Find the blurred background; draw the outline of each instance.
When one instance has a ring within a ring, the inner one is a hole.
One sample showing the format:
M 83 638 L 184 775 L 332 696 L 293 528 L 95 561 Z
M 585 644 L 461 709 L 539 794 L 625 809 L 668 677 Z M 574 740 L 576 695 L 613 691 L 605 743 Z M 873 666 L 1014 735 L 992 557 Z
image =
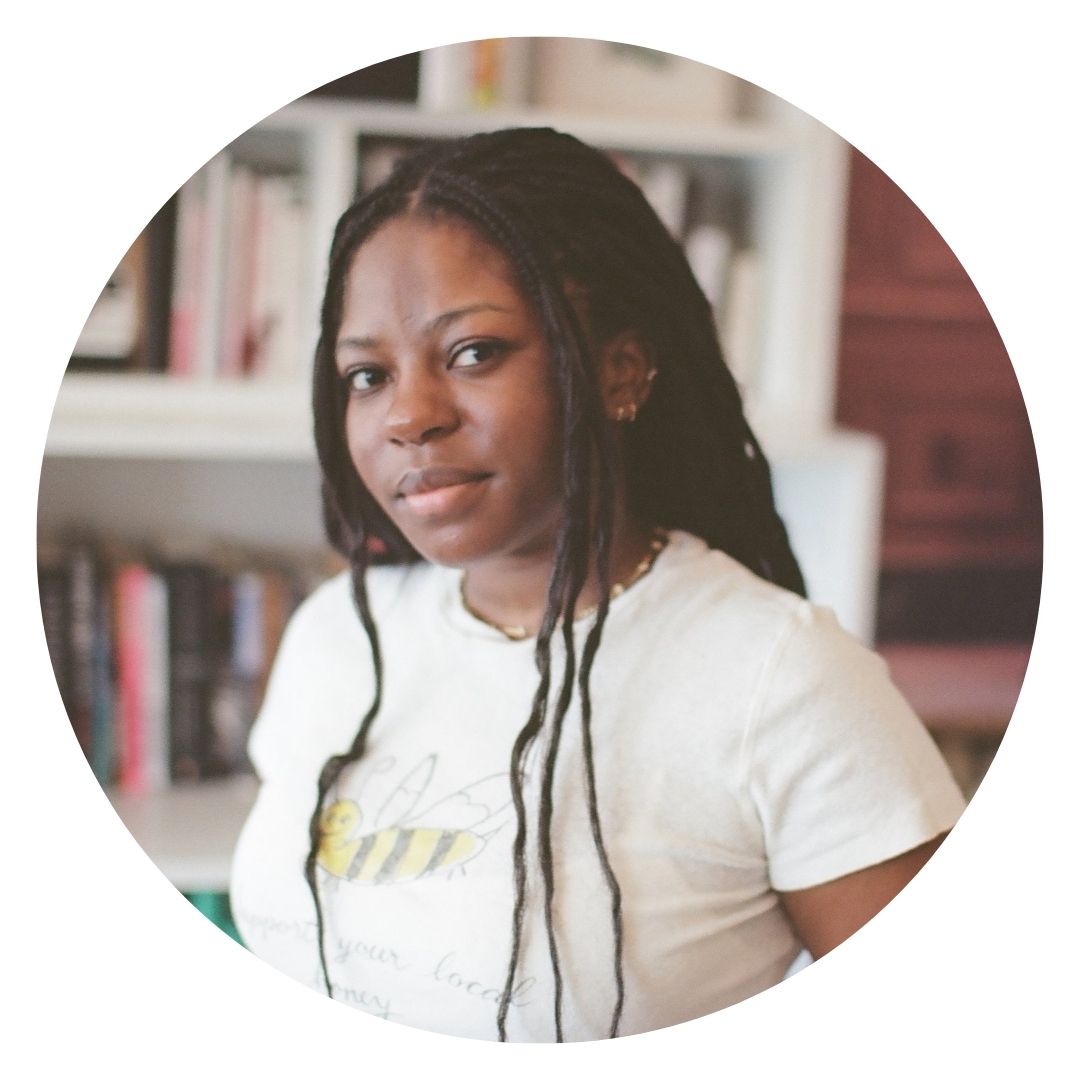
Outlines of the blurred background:
M 1026 412 L 1009 359 L 976 290 L 935 228 L 874 164 L 799 109 L 723 72 L 673 56 L 611 42 L 532 38 L 469 42 L 399 58 L 340 78 L 255 125 L 197 171 L 137 237 L 91 312 L 60 390 L 42 467 L 39 512 L 39 581 L 46 634 L 63 700 L 87 760 L 133 834 L 175 884 L 228 930 L 227 873 L 233 842 L 254 792 L 243 748 L 287 614 L 317 582 L 340 567 L 323 544 L 308 406 L 308 382 L 326 254 L 334 222 L 356 193 L 377 183 L 400 153 L 422 142 L 500 126 L 554 125 L 603 148 L 638 182 L 684 249 L 715 311 L 718 332 L 774 471 L 777 497 L 815 600 L 833 607 L 844 626 L 881 651 L 969 797 L 980 783 L 1008 724 L 1026 667 L 1038 606 L 1042 541 L 1038 473 Z

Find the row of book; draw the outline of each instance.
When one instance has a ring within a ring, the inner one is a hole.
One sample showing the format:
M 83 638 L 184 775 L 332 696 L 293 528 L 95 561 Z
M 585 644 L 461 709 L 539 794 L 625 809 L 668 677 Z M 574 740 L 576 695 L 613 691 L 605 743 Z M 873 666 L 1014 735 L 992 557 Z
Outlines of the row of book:
M 309 213 L 296 175 L 258 172 L 225 149 L 204 166 L 167 203 L 129 249 L 99 297 L 73 351 L 72 367 L 90 370 L 142 370 L 184 377 L 292 376 L 302 373 L 309 362 L 314 329 L 308 326 L 307 271 L 310 250 Z
M 746 89 L 735 76 L 705 64 L 649 48 L 610 41 L 582 38 L 535 37 L 531 38 L 493 38 L 462 42 L 425 50 L 419 56 L 417 103 L 427 111 L 536 107 L 554 112 L 655 120 L 669 125 L 715 123 L 730 120 L 741 110 Z
M 640 159 L 619 155 L 615 161 L 639 186 L 652 207 L 669 232 L 682 246 L 695 277 L 712 308 L 718 337 L 727 363 L 741 387 L 748 391 L 752 389 L 760 362 L 759 330 L 763 312 L 763 274 L 761 257 L 756 249 L 736 242 L 732 223 L 711 215 L 703 219 L 690 213 L 697 179 L 687 165 L 675 159 Z
M 308 249 L 308 212 L 293 175 L 260 174 L 238 161 L 226 150 L 216 156 L 180 190 L 177 207 L 175 275 L 173 285 L 167 372 L 179 376 L 299 375 L 309 359 L 305 329 L 305 271 Z
M 258 173 L 227 149 L 216 156 L 174 196 L 132 246 L 96 303 L 73 354 L 73 367 L 149 370 L 179 377 L 296 377 L 306 371 L 314 341 L 310 215 L 295 175 Z M 637 181 L 666 227 L 683 245 L 692 268 L 715 313 L 717 330 L 728 361 L 740 385 L 751 388 L 759 361 L 763 273 L 759 253 L 733 239 L 733 223 L 714 213 L 690 213 L 698 178 L 687 164 L 678 160 L 614 155 L 619 166 Z M 368 191 L 387 176 L 397 158 L 416 142 L 372 139 L 363 142 L 359 159 L 359 190 Z
M 270 667 L 288 615 L 318 578 L 313 567 L 270 564 L 233 553 L 217 558 L 160 559 L 110 548 L 109 544 L 84 540 L 43 543 L 39 554 L 38 578 L 46 640 L 61 695 L 77 738 L 99 782 L 133 794 L 159 790 L 175 782 L 192 781 L 249 771 L 245 742 L 264 692 Z

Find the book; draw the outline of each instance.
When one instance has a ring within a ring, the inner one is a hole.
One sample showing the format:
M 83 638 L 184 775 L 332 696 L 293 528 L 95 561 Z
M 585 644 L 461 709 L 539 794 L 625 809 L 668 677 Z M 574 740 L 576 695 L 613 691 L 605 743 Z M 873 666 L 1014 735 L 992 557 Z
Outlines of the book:
M 188 376 L 194 371 L 201 288 L 202 250 L 206 233 L 204 195 L 205 177 L 198 172 L 175 194 L 175 241 L 173 257 L 173 274 L 166 369 L 171 375 Z
M 151 219 L 145 230 L 146 255 L 142 327 L 139 368 L 151 372 L 164 372 L 168 367 L 170 311 L 175 255 L 178 198 L 174 194 Z
M 745 248 L 735 251 L 731 258 L 726 289 L 719 315 L 720 339 L 726 361 L 741 391 L 752 399 L 757 386 L 760 361 L 763 279 L 761 261 L 757 251 Z
M 228 215 L 223 224 L 223 260 L 222 295 L 220 299 L 220 340 L 217 353 L 216 373 L 225 377 L 238 377 L 250 371 L 253 363 L 254 343 L 252 339 L 251 306 L 256 267 L 257 177 L 245 164 L 232 165 L 229 175 L 228 192 Z
M 38 572 L 45 638 L 63 701 L 97 780 L 130 793 L 152 792 L 170 784 L 251 771 L 246 754 L 247 739 L 264 694 L 274 658 L 288 618 L 305 595 L 337 567 L 305 562 L 285 566 L 256 553 L 229 549 L 211 554 L 170 542 L 168 556 L 151 558 L 122 545 L 80 537 L 61 542 L 45 538 L 39 547 Z
M 259 176 L 255 189 L 252 245 L 254 254 L 245 336 L 245 369 L 247 373 L 276 377 L 289 377 L 305 371 L 309 360 L 309 349 L 305 334 L 306 313 L 304 303 L 309 284 L 305 273 L 310 221 L 308 209 L 301 197 L 296 177 L 284 175 Z
M 143 562 L 127 562 L 118 567 L 114 580 L 113 597 L 116 649 L 116 728 L 119 763 L 118 783 L 122 790 L 136 795 L 163 789 L 169 781 L 167 723 L 168 694 L 167 679 L 167 595 L 162 577 Z
M 70 717 L 70 703 L 69 590 L 69 571 L 64 554 L 60 549 L 49 546 L 39 552 L 37 567 L 39 596 L 46 644 L 54 675 L 64 707 Z
M 199 248 L 201 259 L 199 268 L 194 351 L 191 374 L 197 377 L 212 377 L 219 373 L 221 364 L 224 298 L 226 294 L 227 252 L 229 225 L 232 163 L 230 153 L 223 151 L 210 161 L 203 170 L 205 176 L 203 230 Z
M 480 110 L 488 108 L 521 106 L 526 103 L 532 82 L 531 51 L 531 38 L 491 38 L 457 43 L 425 50 L 420 54 L 418 80 L 417 102 L 422 109 L 435 111 Z
M 217 373 L 221 346 L 222 316 L 226 263 L 231 165 L 231 156 L 225 150 L 214 157 L 185 184 L 178 193 L 172 303 L 170 313 L 168 373 L 182 377 L 208 377 Z
M 207 760 L 208 725 L 213 657 L 211 636 L 214 571 L 208 564 L 197 560 L 170 563 L 163 569 L 168 595 L 169 641 L 169 753 L 171 778 L 175 781 L 194 781 L 203 777 Z
M 87 759 L 92 761 L 94 664 L 94 647 L 96 634 L 97 584 L 97 571 L 95 555 L 88 543 L 81 541 L 68 548 L 68 579 L 69 597 L 68 624 L 70 667 L 68 710 L 73 729 Z
M 685 254 L 694 276 L 713 309 L 714 315 L 718 319 L 723 308 L 732 254 L 732 240 L 729 232 L 721 226 L 709 223 L 695 225 L 689 232 L 684 243 Z
M 95 775 L 102 784 L 110 783 L 114 775 L 112 720 L 113 700 L 113 665 L 111 616 L 108 604 L 109 581 L 98 552 L 86 539 L 61 545 L 43 542 L 38 559 L 39 590 L 47 645 L 63 703 L 75 736 Z
M 102 785 L 109 785 L 116 779 L 117 755 L 114 727 L 115 683 L 112 599 L 108 579 L 103 576 L 98 582 L 95 598 L 94 629 L 91 659 L 91 740 L 90 765 L 95 776 Z
M 132 243 L 109 278 L 94 304 L 73 349 L 70 364 L 72 370 L 125 370 L 137 366 L 140 340 L 144 327 L 144 317 L 147 267 L 147 236 L 141 233 Z
M 469 41 L 424 50 L 420 55 L 417 102 L 421 110 L 444 111 L 468 108 L 471 103 L 474 42 Z
M 654 120 L 670 124 L 715 123 L 733 118 L 737 108 L 739 80 L 725 71 L 672 54 L 623 43 L 582 38 L 534 38 L 534 101 L 541 107 L 590 114 Z
M 681 241 L 685 227 L 687 204 L 690 187 L 690 177 L 687 168 L 673 161 L 658 161 L 649 163 L 641 169 L 639 183 L 646 198 L 671 235 Z

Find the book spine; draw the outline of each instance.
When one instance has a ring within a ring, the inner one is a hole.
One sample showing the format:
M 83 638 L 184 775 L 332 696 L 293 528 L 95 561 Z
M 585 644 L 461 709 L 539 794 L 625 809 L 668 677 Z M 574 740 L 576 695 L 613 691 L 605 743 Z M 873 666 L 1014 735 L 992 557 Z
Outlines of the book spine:
M 75 733 L 88 760 L 93 759 L 92 738 L 93 651 L 95 634 L 96 584 L 96 571 L 93 553 L 86 544 L 78 544 L 72 548 L 69 554 L 70 610 L 70 687 L 69 712 Z
M 114 688 L 116 675 L 114 659 L 114 625 L 112 605 L 112 586 L 108 576 L 104 574 L 99 577 L 94 627 L 92 662 L 91 766 L 95 776 L 103 786 L 116 781 L 117 755 L 114 713 L 117 704 Z
M 440 111 L 445 110 L 468 109 L 473 103 L 474 55 L 477 44 L 471 41 L 442 46 L 425 50 L 421 54 L 418 81 L 418 104 L 422 110 Z
M 227 377 L 237 377 L 248 373 L 251 366 L 248 341 L 250 312 L 255 269 L 256 219 L 256 178 L 252 170 L 237 164 L 230 173 L 228 198 L 229 212 L 224 227 L 225 238 L 222 316 L 219 373 Z
M 145 738 L 144 775 L 145 791 L 162 791 L 170 782 L 169 757 L 169 670 L 168 603 L 167 587 L 163 575 L 156 570 L 148 569 L 145 580 L 141 623 L 144 642 L 142 690 Z
M 673 161 L 661 161 L 650 165 L 643 173 L 641 184 L 645 196 L 671 235 L 677 240 L 681 239 L 685 227 L 690 181 L 689 172 L 685 167 Z
M 173 780 L 192 781 L 202 778 L 205 766 L 210 684 L 210 635 L 211 569 L 202 563 L 187 563 L 170 566 L 166 571 L 169 593 L 170 700 L 170 771 Z
M 211 377 L 220 373 L 221 365 L 223 306 L 228 250 L 231 178 L 231 159 L 229 153 L 221 152 L 205 166 L 206 180 L 205 217 L 202 236 L 193 367 L 193 374 L 200 377 Z
M 53 670 L 64 707 L 70 717 L 70 643 L 69 584 L 67 567 L 58 560 L 45 560 L 38 563 L 38 577 L 39 593 L 46 643 Z
M 114 588 L 115 636 L 116 645 L 117 687 L 118 784 L 123 791 L 135 794 L 144 793 L 148 788 L 146 769 L 146 721 L 144 705 L 145 651 L 143 635 L 143 612 L 147 573 L 146 567 L 137 563 L 124 563 L 117 571 Z
M 685 252 L 695 278 L 710 304 L 716 320 L 723 309 L 732 249 L 732 241 L 729 233 L 721 227 L 713 224 L 700 224 L 690 230 L 685 243 Z
M 233 630 L 233 593 L 232 576 L 223 571 L 215 575 L 212 591 L 211 622 L 209 637 L 210 663 L 210 702 L 203 763 L 203 774 L 208 777 L 227 775 L 229 750 L 234 738 L 233 733 L 240 724 L 235 688 L 232 677 L 231 658 Z
M 170 327 L 170 312 L 176 241 L 178 196 L 174 195 L 162 207 L 147 226 L 146 275 L 144 303 L 143 334 L 141 345 L 141 366 L 149 372 L 165 372 L 168 366 Z
M 173 258 L 167 372 L 183 378 L 192 374 L 194 366 L 198 306 L 201 289 L 201 270 L 206 227 L 205 176 L 200 172 L 188 181 L 175 196 L 176 204 L 175 240 Z
M 258 707 L 258 698 L 265 657 L 265 600 L 264 573 L 252 570 L 237 574 L 233 586 L 233 631 L 230 663 L 237 710 L 236 722 L 226 749 L 226 760 L 230 772 L 247 771 L 246 745 L 249 731 Z

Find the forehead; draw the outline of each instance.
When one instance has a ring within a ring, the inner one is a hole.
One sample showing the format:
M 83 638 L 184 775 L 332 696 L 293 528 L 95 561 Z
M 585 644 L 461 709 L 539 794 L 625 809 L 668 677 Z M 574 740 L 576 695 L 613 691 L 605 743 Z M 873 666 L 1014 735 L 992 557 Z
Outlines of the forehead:
M 405 324 L 422 323 L 450 308 L 481 302 L 526 306 L 508 258 L 469 226 L 454 220 L 432 220 L 416 217 L 401 217 L 383 224 L 365 241 L 354 255 L 346 281 L 343 325 L 358 322 L 397 320 Z

